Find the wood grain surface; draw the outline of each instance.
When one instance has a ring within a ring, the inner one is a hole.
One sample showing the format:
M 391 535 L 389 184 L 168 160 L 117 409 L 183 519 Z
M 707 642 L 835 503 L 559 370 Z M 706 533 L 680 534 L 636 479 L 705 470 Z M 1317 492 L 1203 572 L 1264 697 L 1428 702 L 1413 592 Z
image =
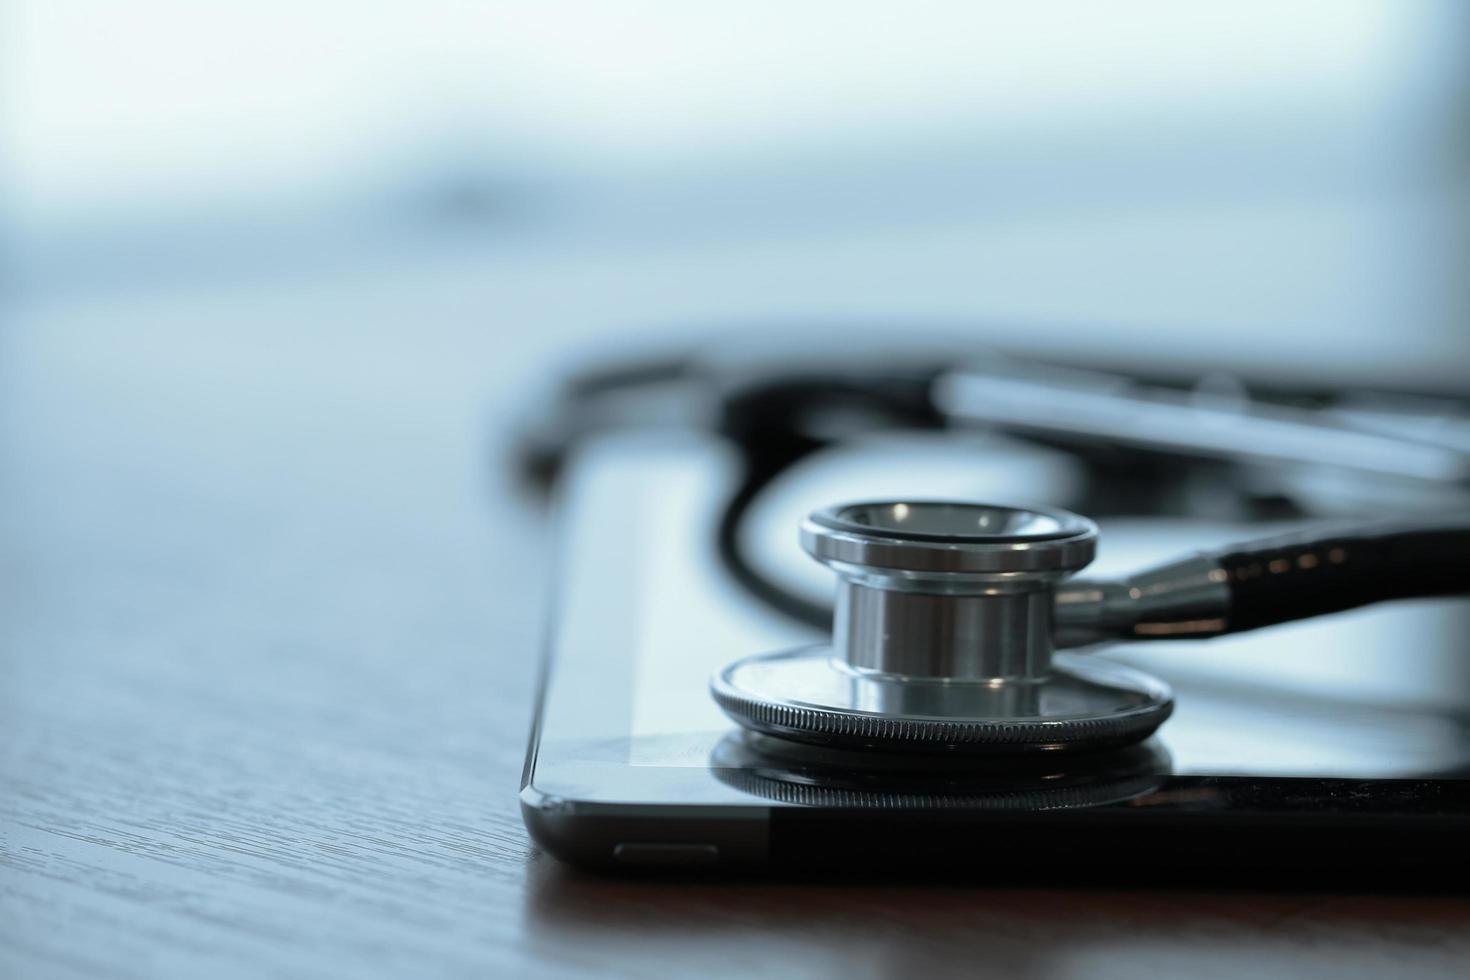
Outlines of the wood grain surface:
M 669 976 L 1465 976 L 1470 908 L 1460 897 L 959 888 L 951 886 L 619 881 L 582 877 L 533 849 L 515 803 L 541 628 L 547 533 L 541 515 L 513 492 L 501 461 L 518 379 L 573 333 L 511 341 L 430 290 L 391 293 L 367 282 L 348 292 L 81 300 L 13 307 L 0 334 L 0 969 L 4 977 Z

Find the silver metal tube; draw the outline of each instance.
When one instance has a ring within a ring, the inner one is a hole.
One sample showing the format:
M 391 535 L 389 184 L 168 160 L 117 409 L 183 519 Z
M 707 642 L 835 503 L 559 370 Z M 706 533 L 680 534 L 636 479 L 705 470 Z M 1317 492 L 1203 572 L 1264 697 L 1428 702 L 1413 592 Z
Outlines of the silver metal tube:
M 1197 555 L 1159 566 L 1118 581 L 1071 580 L 1056 592 L 1054 643 L 1059 648 L 1069 648 L 1122 640 L 1175 639 L 1204 637 L 1226 632 L 1229 627 L 1230 590 L 1225 571 L 1217 560 L 1207 555 Z
M 1011 585 L 1011 590 L 981 594 L 936 594 L 873 586 L 863 582 L 843 580 L 838 588 L 834 621 L 834 648 L 838 655 L 855 668 L 905 676 L 957 680 L 1024 681 L 1045 678 L 1052 654 L 1052 595 L 1049 581 L 1031 579 Z
M 817 512 L 802 525 L 803 547 L 838 573 L 833 632 L 833 654 L 856 673 L 979 685 L 1027 684 L 1047 679 L 1051 668 L 1054 596 L 1057 583 L 1092 559 L 1097 531 L 1091 522 L 1066 512 L 937 501 L 857 503 Z

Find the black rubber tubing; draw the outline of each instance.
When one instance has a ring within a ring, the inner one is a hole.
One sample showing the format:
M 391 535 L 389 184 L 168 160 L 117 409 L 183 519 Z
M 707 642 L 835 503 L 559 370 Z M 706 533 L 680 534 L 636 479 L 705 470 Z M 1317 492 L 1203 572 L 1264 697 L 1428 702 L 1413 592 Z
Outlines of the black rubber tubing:
M 1385 600 L 1470 594 L 1470 514 L 1411 522 L 1385 522 L 1325 528 L 1232 546 L 1217 555 L 1231 591 L 1230 633 L 1346 610 Z

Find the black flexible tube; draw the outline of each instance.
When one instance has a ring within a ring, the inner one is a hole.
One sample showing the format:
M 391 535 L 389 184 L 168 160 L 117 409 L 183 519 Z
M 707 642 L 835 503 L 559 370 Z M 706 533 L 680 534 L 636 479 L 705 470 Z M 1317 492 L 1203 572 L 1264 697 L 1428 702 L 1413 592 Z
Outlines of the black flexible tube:
M 859 420 L 856 431 L 871 431 L 887 426 L 898 428 L 935 428 L 943 423 L 930 398 L 931 383 L 943 364 L 901 368 L 897 366 L 872 372 L 756 377 L 726 394 L 719 429 L 741 453 L 744 469 L 741 481 L 726 503 L 717 530 L 717 555 L 734 580 L 754 598 L 787 617 L 822 630 L 831 629 L 831 605 L 808 601 L 760 572 L 747 558 L 740 537 L 746 514 L 763 489 L 798 461 L 841 438 L 841 432 L 820 431 L 837 419 Z
M 770 481 L 770 477 L 761 476 L 752 471 L 744 479 L 726 503 L 717 531 L 717 552 L 721 562 L 735 581 L 752 596 L 770 608 L 801 623 L 825 630 L 831 627 L 832 611 L 830 606 L 809 601 L 794 593 L 788 588 L 768 578 L 749 561 L 740 540 L 740 534 L 746 514 L 761 491 Z
M 1385 600 L 1470 594 L 1470 516 L 1456 515 L 1409 523 L 1383 522 L 1326 530 L 1320 529 L 1234 546 L 1217 556 L 1231 590 L 1231 604 L 1228 631 L 1236 632 L 1345 610 Z

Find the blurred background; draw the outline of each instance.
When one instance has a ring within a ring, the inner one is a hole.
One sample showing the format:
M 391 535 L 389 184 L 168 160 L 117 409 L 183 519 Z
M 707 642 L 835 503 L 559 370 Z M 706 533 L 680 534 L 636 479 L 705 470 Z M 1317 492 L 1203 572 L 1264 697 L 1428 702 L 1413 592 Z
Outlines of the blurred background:
M 1044 350 L 1435 384 L 1461 382 L 1469 353 L 1470 13 L 1455 1 L 1321 0 L 1183 6 L 1158 0 L 1018 4 L 682 3 L 196 3 L 9 0 L 0 21 L 5 301 L 37 315 L 122 306 L 188 310 L 190 342 L 205 344 L 222 316 L 259 304 L 263 332 L 277 301 L 317 312 L 292 328 L 292 344 L 352 344 L 364 335 L 397 334 L 411 348 L 446 343 L 492 374 L 491 356 L 534 365 L 576 344 L 772 317 L 974 324 L 986 342 Z M 130 349 L 173 343 L 169 323 L 127 329 Z

